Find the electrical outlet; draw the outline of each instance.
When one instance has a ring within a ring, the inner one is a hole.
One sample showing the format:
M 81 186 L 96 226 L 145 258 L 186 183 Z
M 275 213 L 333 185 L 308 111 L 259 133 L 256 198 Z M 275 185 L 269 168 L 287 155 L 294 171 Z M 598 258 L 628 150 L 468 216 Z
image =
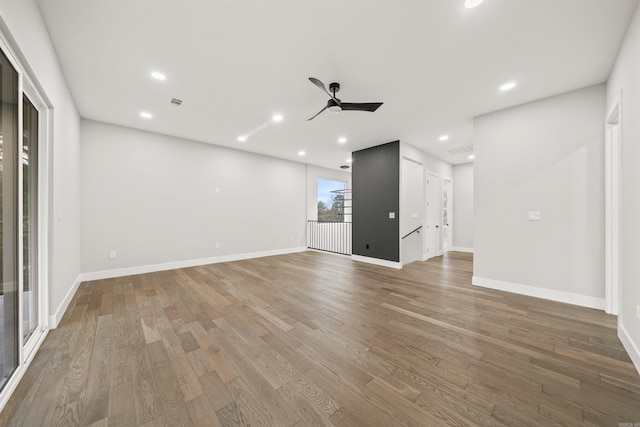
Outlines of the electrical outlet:
M 116 259 L 117 255 L 116 257 L 116 251 L 110 251 L 109 254 L 109 258 L 112 259 Z
M 540 221 L 541 219 L 541 215 L 540 211 L 529 211 L 528 214 L 528 220 L 531 221 Z
M 636 317 L 638 322 L 640 322 L 640 305 L 636 305 Z
M 219 249 L 220 247 L 220 243 L 216 243 L 215 247 L 216 245 L 216 249 Z

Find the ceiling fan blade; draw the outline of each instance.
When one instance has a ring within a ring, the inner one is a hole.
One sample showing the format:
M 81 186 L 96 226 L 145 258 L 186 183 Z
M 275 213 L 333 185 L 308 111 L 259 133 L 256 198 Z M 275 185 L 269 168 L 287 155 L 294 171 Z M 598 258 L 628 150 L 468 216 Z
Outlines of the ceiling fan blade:
M 306 120 L 309 121 L 310 121 L 326 110 L 328 108 L 326 105 L 325 107 L 312 117 Z
M 361 111 L 375 112 L 383 103 L 382 102 L 376 103 L 347 103 L 343 102 L 341 105 L 342 110 Z
M 325 85 L 318 79 L 313 77 L 309 77 L 309 80 L 315 85 L 322 90 L 328 95 L 335 101 L 340 105 L 340 101 L 333 96 L 335 95 L 332 94 L 327 90 Z

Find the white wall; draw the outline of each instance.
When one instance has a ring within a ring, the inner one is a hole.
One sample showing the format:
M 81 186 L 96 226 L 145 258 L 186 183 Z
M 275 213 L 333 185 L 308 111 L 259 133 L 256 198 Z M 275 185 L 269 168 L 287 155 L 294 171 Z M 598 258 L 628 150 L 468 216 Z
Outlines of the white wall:
M 604 151 L 605 85 L 598 85 L 475 118 L 474 150 L 476 155 L 474 170 L 475 234 L 474 284 L 499 288 L 594 307 L 604 307 Z M 540 211 L 542 220 L 537 222 L 528 221 L 528 211 Z
M 607 108 L 613 103 L 615 98 L 622 90 L 622 126 L 621 205 L 622 226 L 621 235 L 621 277 L 619 327 L 619 334 L 636 366 L 640 372 L 640 320 L 635 319 L 635 311 L 640 302 L 640 224 L 640 193 L 638 189 L 640 182 L 640 120 L 640 52 L 640 7 L 637 7 L 607 85 Z
M 442 181 L 442 177 L 452 178 L 452 165 L 432 155 L 426 153 L 405 142 L 401 142 L 401 157 L 407 158 L 423 164 L 425 171 L 434 173 L 440 176 Z
M 453 166 L 453 250 L 458 250 L 472 252 L 474 247 L 473 237 L 474 229 L 474 224 L 473 220 L 474 214 L 474 201 L 473 197 L 474 185 L 473 177 L 474 163 L 466 163 Z
M 344 181 L 346 184 L 346 189 L 351 189 L 351 173 L 337 170 L 330 169 L 312 165 L 307 165 L 307 216 L 307 220 L 317 220 L 317 204 L 318 200 L 317 195 L 317 182 L 319 178 L 329 179 L 339 181 Z M 347 194 L 345 198 L 350 198 L 350 194 Z
M 53 130 L 50 150 L 48 186 L 50 194 L 49 207 L 50 211 L 48 252 L 49 256 L 49 315 L 54 317 L 50 322 L 50 326 L 54 326 L 60 318 L 75 288 L 80 271 L 80 202 L 79 198 L 80 166 L 80 139 L 79 135 L 80 119 L 56 56 L 46 28 L 43 22 L 37 4 L 32 0 L 1 0 L 0 5 L 1 26 L 3 33 L 9 37 L 13 48 L 17 48 L 20 59 L 35 79 L 35 84 L 46 98 L 53 111 Z
M 306 168 L 303 164 L 83 119 L 81 128 L 82 142 L 82 272 L 87 273 L 106 272 L 103 276 L 129 273 L 133 267 L 136 271 L 155 270 L 160 266 L 171 267 L 177 263 L 206 262 L 247 254 L 262 254 L 295 250 L 305 247 L 306 208 Z M 117 259 L 109 259 L 109 251 L 116 251 Z

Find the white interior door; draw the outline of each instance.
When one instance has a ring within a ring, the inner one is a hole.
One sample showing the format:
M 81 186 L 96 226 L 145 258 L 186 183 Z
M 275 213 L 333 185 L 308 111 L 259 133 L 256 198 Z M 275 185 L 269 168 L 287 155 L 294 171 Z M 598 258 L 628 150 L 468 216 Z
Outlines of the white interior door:
M 425 249 L 424 258 L 425 260 L 439 255 L 440 249 L 440 208 L 439 181 L 439 176 L 431 173 L 427 173 L 426 180 L 426 203 L 425 228 Z
M 442 248 L 444 252 L 451 250 L 453 245 L 452 236 L 453 238 L 452 216 L 453 212 L 452 199 L 452 180 L 449 178 L 444 178 L 443 183 L 442 220 Z

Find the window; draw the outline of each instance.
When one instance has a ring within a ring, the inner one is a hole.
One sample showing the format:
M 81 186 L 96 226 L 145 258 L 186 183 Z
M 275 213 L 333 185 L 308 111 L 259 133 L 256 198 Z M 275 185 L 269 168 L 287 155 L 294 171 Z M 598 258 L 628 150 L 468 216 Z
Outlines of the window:
M 346 189 L 346 182 L 320 178 L 319 177 L 317 191 L 318 198 L 317 205 L 317 214 L 318 222 L 345 222 L 345 216 L 348 215 L 345 197 Z

